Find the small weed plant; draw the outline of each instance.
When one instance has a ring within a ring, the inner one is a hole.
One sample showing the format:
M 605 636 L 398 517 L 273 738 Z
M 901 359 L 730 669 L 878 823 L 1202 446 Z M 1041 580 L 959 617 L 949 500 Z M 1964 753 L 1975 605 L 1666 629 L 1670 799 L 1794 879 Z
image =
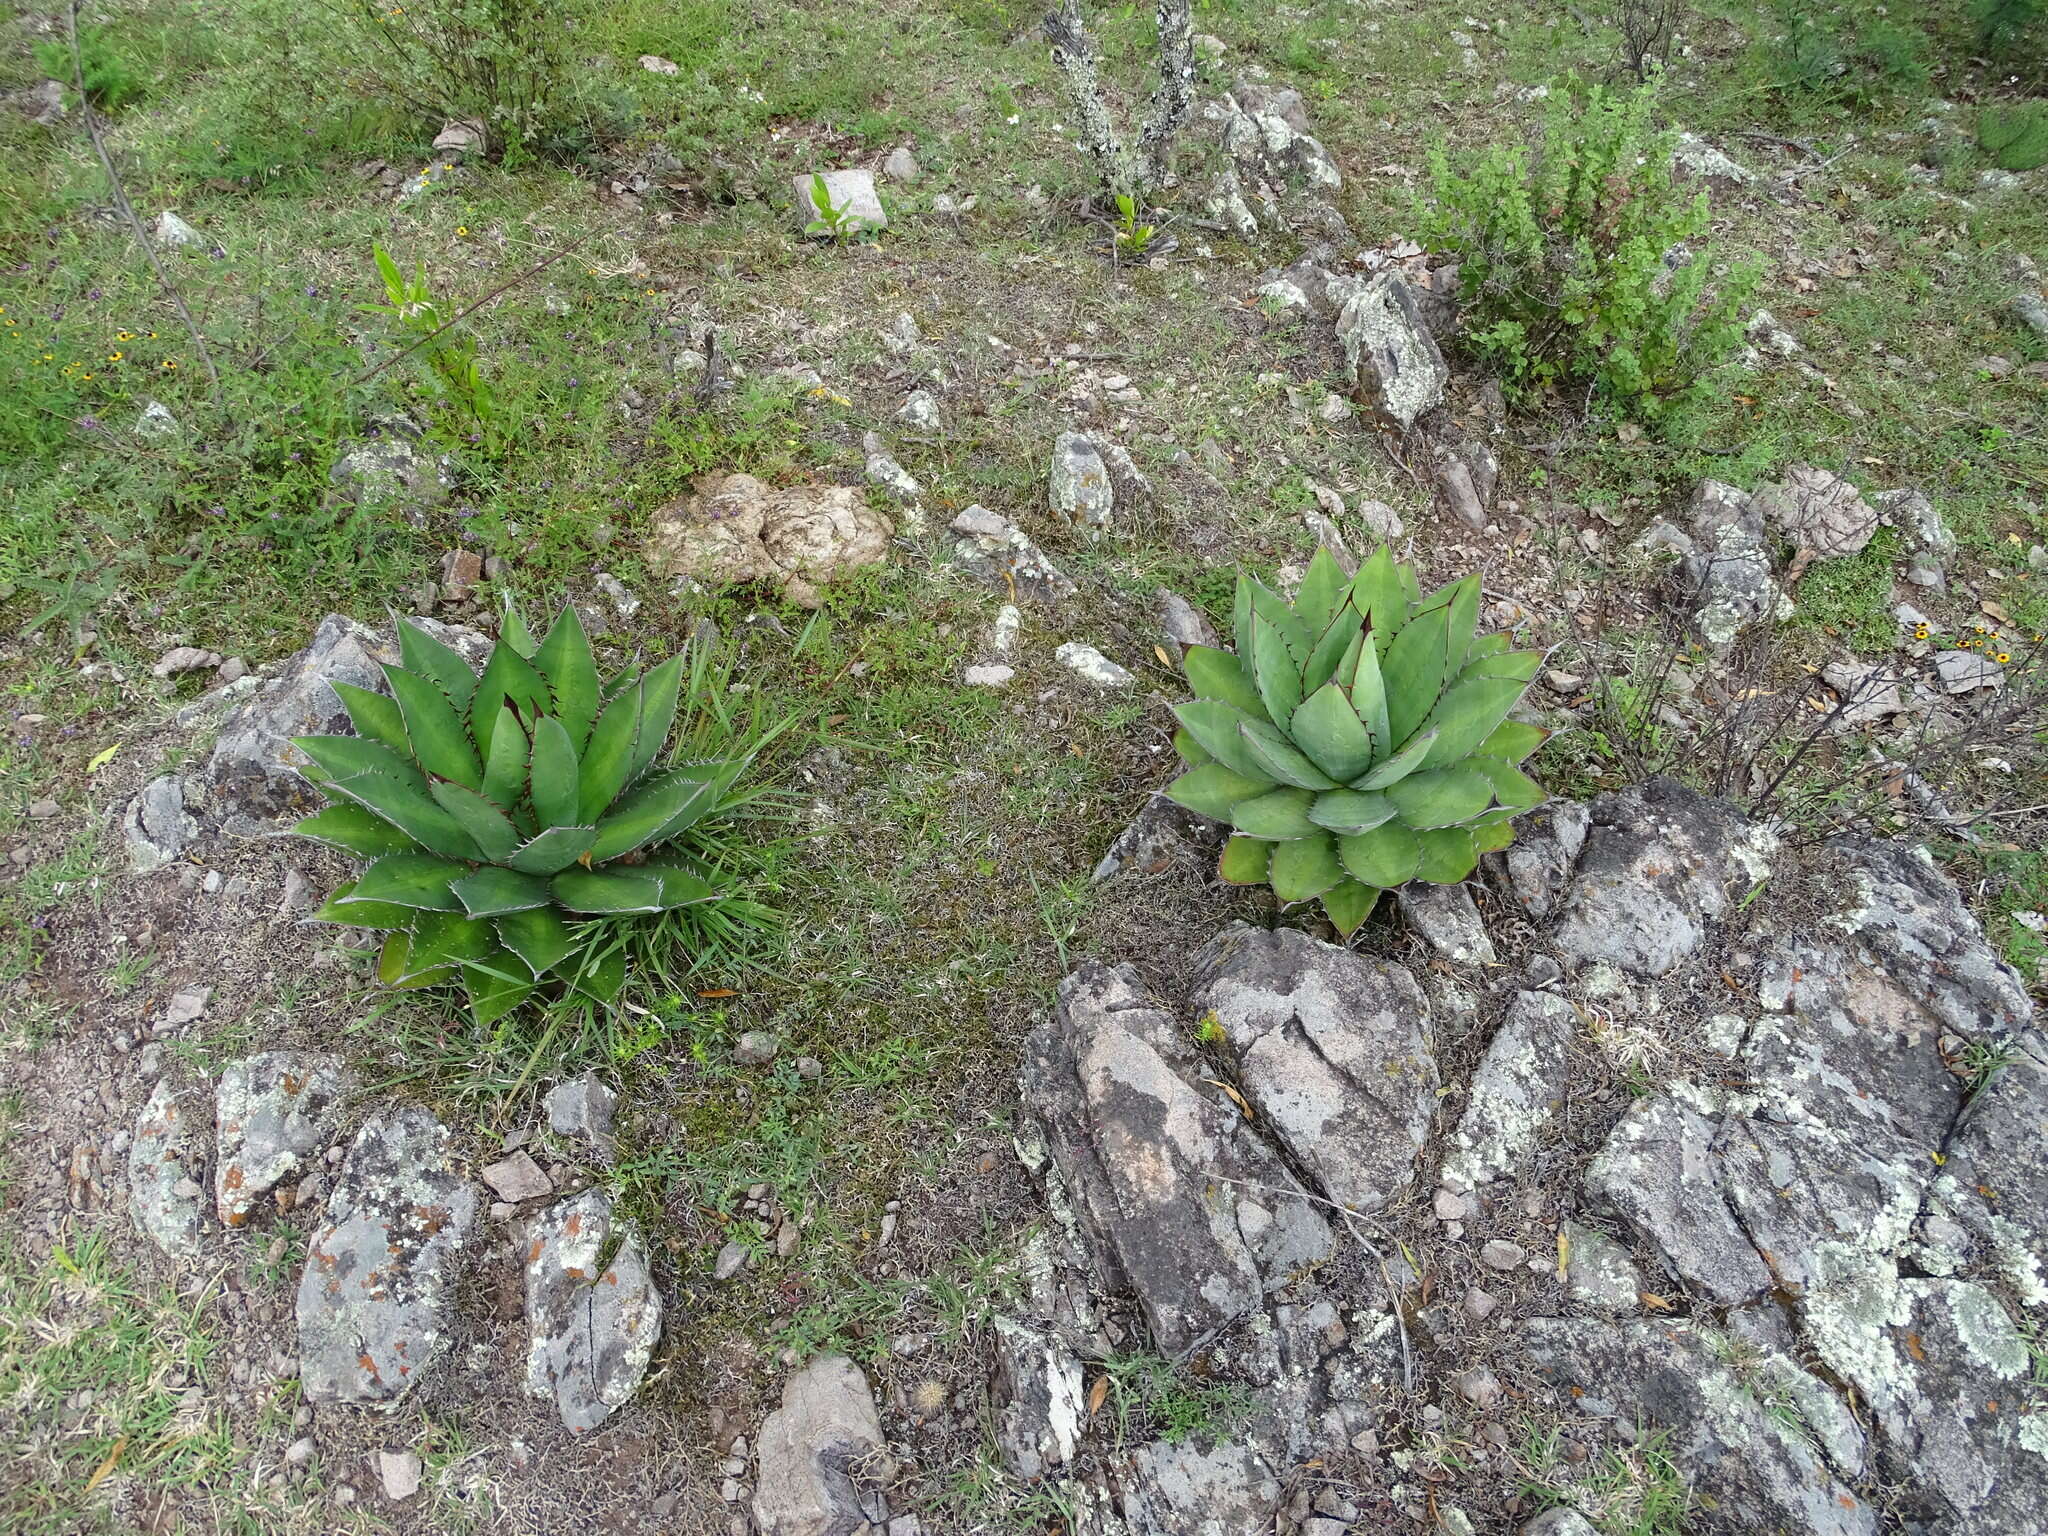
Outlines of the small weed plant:
M 1190 766 L 1166 791 L 1175 801 L 1234 829 L 1221 860 L 1221 878 L 1236 884 L 1269 884 L 1286 903 L 1318 900 L 1340 934 L 1355 932 L 1386 890 L 1409 882 L 1456 883 L 1470 875 L 1480 855 L 1512 841 L 1511 820 L 1545 798 L 1540 787 L 1517 767 L 1549 733 L 1507 717 L 1542 661 L 1539 652 L 1512 652 L 1506 635 L 1475 636 L 1481 582 L 1475 574 L 1424 597 L 1412 569 L 1383 547 L 1349 579 L 1326 551 L 1318 551 L 1292 604 L 1249 575 L 1240 575 L 1235 610 L 1236 654 L 1190 646 L 1183 664 L 1198 698 L 1177 708 L 1176 748 Z
M 78 29 L 76 69 L 69 38 L 64 36 L 36 44 L 34 51 L 37 68 L 47 77 L 62 82 L 70 94 L 82 74 L 86 100 L 94 107 L 110 114 L 148 95 L 148 80 L 126 62 L 103 30 L 82 26 Z
M 1653 87 L 1615 93 L 1599 86 L 1561 91 L 1551 100 L 1540 145 L 1491 147 L 1458 169 L 1440 146 L 1429 156 L 1431 192 L 1421 215 L 1426 240 L 1459 260 L 1464 342 L 1524 398 L 1587 384 L 1615 409 L 1651 422 L 1665 418 L 1708 387 L 1710 376 L 1742 343 L 1742 314 L 1760 273 L 1750 262 L 1717 276 L 1714 253 L 1696 249 L 1674 269 L 1666 265 L 1666 254 L 1700 239 L 1710 219 L 1705 192 L 1688 196 L 1672 182 L 1672 136 L 1652 128 Z
M 1979 145 L 1998 168 L 2012 172 L 2032 171 L 2048 163 L 2048 102 L 2031 100 L 2022 102 L 1990 104 L 1982 109 L 1978 117 L 1977 134 Z
M 385 303 L 362 306 L 367 313 L 387 315 L 396 320 L 411 345 L 426 362 L 446 408 L 470 430 L 489 440 L 493 435 L 494 395 L 479 367 L 475 340 L 449 323 L 433 297 L 422 263 L 409 279 L 381 244 L 373 244 L 373 256 L 385 288 Z
M 1157 226 L 1139 220 L 1139 204 L 1130 194 L 1118 193 L 1115 198 L 1118 215 L 1115 228 L 1115 243 L 1118 254 L 1141 260 L 1151 247 L 1158 233 Z
M 664 767 L 659 763 L 686 688 L 702 687 L 708 671 L 701 646 L 638 674 L 602 680 L 575 609 L 569 605 L 538 643 L 511 609 L 480 676 L 457 652 L 413 624 L 398 624 L 401 664 L 385 666 L 389 695 L 336 683 L 357 735 L 298 738 L 331 805 L 299 823 L 296 831 L 372 860 L 358 879 L 334 891 L 316 915 L 321 920 L 385 931 L 376 969 L 381 982 L 401 989 L 455 984 L 465 990 L 478 1024 L 488 1024 L 538 993 L 609 1004 L 625 982 L 629 949 L 617 924 L 708 908 L 719 921 L 716 858 L 692 833 L 759 798 L 735 785 L 765 738 L 735 755 L 709 756 Z
M 850 204 L 835 204 L 825 176 L 813 174 L 806 197 L 813 216 L 804 228 L 807 235 L 828 237 L 839 245 L 871 232 L 867 221 L 853 212 Z

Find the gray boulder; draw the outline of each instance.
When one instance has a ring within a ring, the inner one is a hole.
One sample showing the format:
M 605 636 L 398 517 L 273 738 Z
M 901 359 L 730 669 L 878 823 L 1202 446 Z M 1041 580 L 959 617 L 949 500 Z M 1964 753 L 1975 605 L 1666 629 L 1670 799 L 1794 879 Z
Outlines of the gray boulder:
M 1802 462 L 1788 466 L 1783 481 L 1760 488 L 1755 499 L 1762 516 L 1800 551 L 1819 559 L 1835 559 L 1857 554 L 1867 545 L 1880 523 L 1880 515 L 1851 483 L 1833 474 Z
M 1007 1469 L 1020 1480 L 1035 1481 L 1073 1460 L 1084 1438 L 1088 1418 L 1081 1362 L 1053 1333 L 999 1316 L 993 1323 L 996 1361 L 993 1386 L 996 1404 L 995 1438 Z
M 883 1524 L 888 1512 L 879 1488 L 894 1476 L 879 1416 L 861 1369 L 843 1356 L 827 1355 L 814 1358 L 786 1382 L 780 1406 L 766 1417 L 758 1441 L 758 1481 L 752 1503 L 753 1518 L 762 1536 L 845 1536 Z
M 1209 1447 L 1189 1439 L 1176 1444 L 1155 1440 L 1136 1451 L 1123 1490 L 1122 1513 L 1132 1536 L 1242 1536 L 1271 1529 L 1282 1496 L 1279 1480 L 1252 1447 L 1228 1440 Z
M 1055 603 L 1076 593 L 1075 585 L 1026 534 L 1011 521 L 974 504 L 955 517 L 949 527 L 954 534 L 953 559 L 966 572 L 992 588 L 1031 602 Z
M 149 782 L 124 811 L 122 826 L 124 843 L 128 850 L 130 869 L 136 873 L 145 873 L 174 861 L 201 832 L 197 821 L 186 809 L 183 784 L 176 775 L 163 775 Z
M 1053 516 L 1098 539 L 1111 523 L 1116 495 L 1110 472 L 1094 442 L 1085 435 L 1067 431 L 1056 438 L 1049 477 L 1049 503 Z
M 531 1396 L 552 1401 L 572 1434 L 594 1429 L 631 1396 L 642 1380 L 661 1333 L 663 1306 L 650 1274 L 646 1249 L 633 1227 L 615 1218 L 608 1195 L 594 1188 L 546 1209 L 534 1220 L 525 1256 L 525 1296 L 530 1335 L 526 1386 Z
M 1345 302 L 1338 318 L 1336 333 L 1355 398 L 1407 431 L 1419 416 L 1443 402 L 1449 371 L 1406 283 L 1397 275 L 1383 272 Z
M 395 1401 L 420 1383 L 449 1344 L 458 1266 L 475 1224 L 478 1203 L 474 1187 L 452 1165 L 448 1129 L 425 1110 L 407 1106 L 365 1122 L 349 1150 L 325 1209 L 326 1221 L 311 1237 L 296 1302 L 303 1390 L 311 1403 Z
M 1331 1231 L 1281 1161 L 1235 1110 L 1212 1096 L 1174 1018 L 1150 999 L 1134 969 L 1087 962 L 1061 982 L 1056 1010 L 1028 1039 L 1021 1085 L 1026 1109 L 1041 1122 L 1052 1163 L 1079 1220 L 1082 1235 L 1104 1283 L 1135 1292 L 1160 1351 L 1185 1356 L 1260 1304 L 1266 1291 L 1332 1251 Z
M 1216 1019 L 1237 1062 L 1243 1089 L 1262 1121 L 1332 1200 L 1360 1211 L 1376 1211 L 1408 1187 L 1434 1111 L 1439 1079 L 1430 1043 L 1430 1004 L 1405 968 L 1376 962 L 1290 929 L 1264 931 L 1237 923 L 1214 939 L 1196 956 L 1198 982 L 1193 1005 L 1199 1017 Z
M 1692 532 L 1673 576 L 1673 589 L 1700 637 L 1717 653 L 1726 653 L 1744 631 L 1761 622 L 1791 618 L 1794 606 L 1779 585 L 1766 539 L 1763 516 L 1753 497 L 1735 487 L 1709 480 L 1697 486 L 1687 512 Z
M 1098 882 L 1125 872 L 1147 875 L 1160 874 L 1178 865 L 1211 868 L 1225 838 L 1226 828 L 1168 798 L 1162 791 L 1154 791 L 1095 866 L 1090 879 Z
M 355 1084 L 337 1056 L 292 1051 L 260 1053 L 228 1064 L 215 1088 L 217 1147 L 215 1162 L 216 1209 L 219 1220 L 227 1227 L 242 1227 L 262 1196 L 320 1155 L 338 1127 L 344 1100 Z

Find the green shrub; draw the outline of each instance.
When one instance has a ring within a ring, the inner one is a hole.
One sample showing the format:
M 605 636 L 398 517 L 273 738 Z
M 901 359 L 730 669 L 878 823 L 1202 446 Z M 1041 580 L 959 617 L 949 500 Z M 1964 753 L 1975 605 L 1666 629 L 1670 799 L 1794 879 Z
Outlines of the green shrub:
M 124 62 L 105 33 L 95 28 L 81 27 L 78 33 L 78 69 L 74 70 L 74 61 L 68 36 L 36 43 L 34 51 L 36 64 L 46 77 L 57 80 L 72 91 L 81 72 L 86 96 L 93 106 L 110 113 L 147 95 L 148 80 Z
M 1424 239 L 1460 260 L 1463 342 L 1524 397 L 1566 384 L 1589 382 L 1614 408 L 1656 421 L 1703 389 L 1708 372 L 1726 360 L 1742 342 L 1741 313 L 1758 280 L 1755 263 L 1743 263 L 1714 281 L 1714 252 L 1696 249 L 1674 270 L 1665 255 L 1704 234 L 1710 217 L 1705 193 L 1688 197 L 1672 183 L 1673 136 L 1651 129 L 1652 87 L 1617 94 L 1595 85 L 1580 95 L 1575 86 L 1552 97 L 1539 146 L 1494 146 L 1455 171 L 1441 145 L 1430 154 L 1431 195 L 1421 214 Z
M 1857 5 L 1822 12 L 1798 0 L 1781 0 L 1775 14 L 1780 33 L 1755 45 L 1760 71 L 1774 88 L 1803 93 L 1823 101 L 1860 106 L 1870 104 L 1891 93 L 1924 91 L 1930 78 L 1927 35 L 1919 29 L 1889 20 L 1879 11 Z
M 1979 114 L 1977 132 L 1979 145 L 1999 168 L 2013 172 L 2031 171 L 2048 163 L 2048 102 L 2034 100 L 2016 103 L 1998 103 L 1985 106 Z
M 357 880 L 334 891 L 316 915 L 320 920 L 386 931 L 377 966 L 379 980 L 394 987 L 462 986 L 480 1025 L 489 1023 L 537 993 L 569 993 L 600 1004 L 612 1001 L 625 981 L 627 947 L 615 933 L 620 919 L 688 911 L 724 901 L 702 830 L 760 797 L 734 785 L 772 729 L 736 755 L 658 765 L 681 701 L 705 687 L 704 647 L 664 662 L 641 675 L 601 680 L 575 609 L 567 607 L 537 644 L 512 609 L 480 676 L 453 650 L 408 622 L 398 626 L 402 666 L 385 666 L 390 695 L 335 683 L 357 735 L 297 739 L 331 804 L 294 830 L 372 860 Z
M 1413 569 L 1382 548 L 1351 578 L 1319 550 L 1292 605 L 1250 576 L 1240 575 L 1235 608 L 1236 655 L 1200 646 L 1188 648 L 1183 665 L 1198 698 L 1177 708 L 1176 748 L 1190 767 L 1166 791 L 1176 802 L 1234 828 L 1219 867 L 1227 882 L 1270 885 L 1284 902 L 1320 901 L 1331 922 L 1347 936 L 1367 918 L 1384 890 L 1415 880 L 1454 884 L 1470 875 L 1480 854 L 1509 844 L 1511 819 L 1541 802 L 1544 791 L 1517 767 L 1549 733 L 1506 717 L 1541 663 L 1538 652 L 1510 652 L 1506 635 L 1474 636 L 1481 587 L 1476 574 L 1423 597 Z
M 1978 46 L 1990 55 L 2003 56 L 2017 51 L 2023 44 L 2039 42 L 2044 19 L 2048 19 L 2048 0 L 1974 0 L 1971 10 L 1972 19 L 1976 25 Z

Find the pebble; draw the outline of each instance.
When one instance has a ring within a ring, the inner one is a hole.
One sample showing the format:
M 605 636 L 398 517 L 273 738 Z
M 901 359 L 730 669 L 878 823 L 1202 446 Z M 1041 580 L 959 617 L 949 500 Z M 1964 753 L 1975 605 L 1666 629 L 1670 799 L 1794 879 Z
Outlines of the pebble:
M 315 1440 L 310 1436 L 303 1436 L 291 1443 L 283 1455 L 285 1464 L 292 1467 L 304 1467 L 311 1463 L 316 1453 L 317 1447 Z
M 33 819 L 49 819 L 58 815 L 60 807 L 56 799 L 44 798 L 32 802 L 29 808 L 29 816 Z
M 380 1451 L 378 1455 L 379 1474 L 386 1497 L 395 1502 L 401 1502 L 412 1497 L 419 1490 L 423 1468 L 418 1453 L 408 1450 L 400 1452 Z
M 794 1067 L 800 1080 L 815 1081 L 821 1078 L 824 1069 L 823 1064 L 818 1058 L 803 1055 L 795 1060 Z
M 1519 1244 L 1503 1239 L 1493 1239 L 1481 1247 L 1479 1254 L 1480 1261 L 1488 1267 L 1497 1271 L 1506 1272 L 1517 1268 L 1527 1258 L 1527 1251 Z
M 726 1243 L 720 1250 L 715 1261 L 714 1281 L 723 1282 L 731 1279 L 747 1266 L 750 1255 L 747 1246 L 736 1239 Z
M 966 667 L 962 674 L 962 682 L 969 687 L 1002 687 L 1015 677 L 1015 669 L 1009 665 L 999 664 L 979 664 Z
M 741 1035 L 733 1048 L 732 1057 L 735 1064 L 743 1066 L 764 1066 L 772 1062 L 778 1052 L 780 1042 L 774 1034 L 763 1031 L 748 1031 Z
M 1438 1219 L 1447 1222 L 1463 1221 L 1471 1212 L 1466 1197 L 1446 1188 L 1439 1188 L 1434 1197 L 1433 1208 Z
M 1461 1397 L 1470 1404 L 1483 1410 L 1494 1406 L 1501 1400 L 1502 1388 L 1497 1376 L 1491 1371 L 1483 1368 L 1473 1368 L 1460 1373 L 1454 1379 L 1455 1388 Z
M 553 1184 L 547 1175 L 525 1150 L 519 1150 L 500 1160 L 484 1167 L 480 1173 L 482 1179 L 502 1201 L 515 1203 L 540 1197 L 552 1192 Z
M 1119 689 L 1131 687 L 1136 680 L 1132 673 L 1107 658 L 1094 647 L 1083 643 L 1068 641 L 1055 650 L 1056 659 L 1092 685 L 1106 689 Z

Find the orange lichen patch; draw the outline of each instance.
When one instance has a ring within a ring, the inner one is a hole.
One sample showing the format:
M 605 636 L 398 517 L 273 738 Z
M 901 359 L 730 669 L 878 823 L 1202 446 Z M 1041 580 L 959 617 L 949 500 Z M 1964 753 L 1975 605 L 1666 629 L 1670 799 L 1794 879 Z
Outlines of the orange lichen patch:
M 240 1191 L 245 1185 L 245 1176 L 239 1165 L 231 1164 L 222 1174 L 222 1188 L 229 1191 Z
M 579 1267 L 566 1267 L 564 1272 L 566 1277 L 572 1280 L 580 1280 L 584 1278 L 584 1271 Z
M 580 1212 L 572 1212 L 566 1220 L 564 1230 L 566 1235 L 572 1238 L 580 1234 L 582 1223 Z
M 603 1278 L 603 1283 L 616 1286 L 620 1283 L 617 1272 L 615 1269 L 607 1272 Z
M 531 1244 L 526 1259 L 529 1265 L 536 1262 L 543 1249 L 544 1243 L 536 1237 Z
M 288 1095 L 295 1096 L 302 1092 L 306 1085 L 308 1080 L 287 1072 L 282 1079 L 282 1089 Z
M 1904 1342 L 1909 1353 L 1915 1361 L 1922 1361 L 1926 1360 L 1926 1353 L 1918 1333 L 1907 1333 Z
M 1846 1510 L 1853 1510 L 1859 1507 L 1857 1501 L 1852 1497 L 1846 1494 L 1838 1494 L 1837 1499 L 1838 1503 Z
M 359 1355 L 358 1360 L 359 1368 L 366 1372 L 373 1378 L 381 1380 L 381 1373 L 373 1358 L 368 1352 Z

